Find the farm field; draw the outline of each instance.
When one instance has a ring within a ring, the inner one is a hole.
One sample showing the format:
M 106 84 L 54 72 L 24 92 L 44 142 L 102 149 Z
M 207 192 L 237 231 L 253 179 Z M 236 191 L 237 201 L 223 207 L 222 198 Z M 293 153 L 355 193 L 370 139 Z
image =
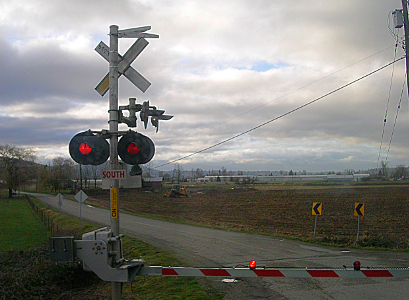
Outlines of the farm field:
M 368 186 L 344 185 L 342 186 L 274 186 L 258 188 L 225 186 L 215 187 L 198 186 L 189 188 L 191 197 L 187 198 L 167 198 L 163 196 L 164 191 L 157 192 L 138 190 L 120 190 L 119 199 L 119 210 L 130 212 L 140 215 L 226 229 L 305 239 L 312 239 L 314 228 L 315 218 L 312 214 L 312 202 L 323 202 L 322 216 L 318 216 L 316 240 L 343 245 L 350 245 L 356 242 L 357 236 L 358 218 L 354 216 L 355 202 L 365 203 L 364 217 L 360 217 L 360 246 L 365 246 L 381 248 L 396 248 L 403 249 L 408 248 L 409 240 L 408 236 L 409 220 L 409 185 L 374 185 Z M 86 201 L 90 204 L 103 207 L 109 207 L 109 190 L 90 190 L 86 193 L 91 197 Z

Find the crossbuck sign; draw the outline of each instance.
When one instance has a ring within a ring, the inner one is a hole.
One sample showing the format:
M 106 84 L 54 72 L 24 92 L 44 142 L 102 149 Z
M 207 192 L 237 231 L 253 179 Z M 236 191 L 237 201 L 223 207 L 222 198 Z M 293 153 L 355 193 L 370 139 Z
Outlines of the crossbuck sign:
M 130 65 L 149 43 L 145 38 L 156 38 L 160 36 L 153 34 L 144 33 L 142 32 L 151 29 L 150 25 L 144 27 L 121 30 L 118 33 L 118 37 L 127 38 L 139 38 L 128 50 L 124 55 L 125 56 L 118 55 L 119 60 L 118 65 L 118 78 L 122 74 L 144 93 L 148 89 L 151 83 L 133 68 Z M 106 75 L 96 87 L 95 89 L 102 97 L 109 89 L 109 72 Z M 102 40 L 95 49 L 105 60 L 109 61 L 109 47 Z

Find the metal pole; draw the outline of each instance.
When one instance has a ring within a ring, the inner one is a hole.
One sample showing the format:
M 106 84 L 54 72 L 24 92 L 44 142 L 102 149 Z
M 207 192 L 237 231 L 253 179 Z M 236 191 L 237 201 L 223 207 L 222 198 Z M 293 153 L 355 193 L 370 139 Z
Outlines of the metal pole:
M 313 238 L 315 239 L 316 235 L 316 231 L 317 221 L 317 217 L 319 216 L 315 215 L 315 223 L 314 230 L 314 234 Z
M 405 42 L 405 46 L 406 62 L 406 70 L 407 80 L 408 98 L 409 96 L 409 59 L 407 53 L 408 53 L 407 49 L 409 45 L 409 30 L 408 11 L 407 0 L 402 0 L 403 15 L 404 21 Z
M 110 40 L 109 63 L 109 131 L 111 132 L 110 141 L 110 170 L 119 170 L 118 154 L 117 150 L 118 140 L 118 135 L 115 133 L 118 132 L 118 25 L 110 25 Z M 112 282 L 112 300 L 118 300 L 121 298 L 122 286 L 120 282 Z M 119 236 L 119 216 L 117 211 L 116 217 L 113 218 L 111 213 L 111 228 L 114 236 Z M 118 196 L 117 192 L 119 187 L 119 179 L 115 179 L 111 188 L 111 200 L 114 192 L 117 200 Z M 118 239 L 112 244 L 113 253 L 119 254 L 120 249 Z M 114 254 L 111 264 L 112 267 L 116 267 L 116 258 Z
M 80 168 L 80 190 L 82 190 L 82 166 L 83 165 L 79 164 Z
M 358 228 L 357 237 L 357 241 L 359 241 L 359 237 L 360 227 L 360 216 L 358 216 Z
M 83 202 L 82 197 L 82 189 L 80 192 L 80 230 L 82 230 L 82 200 Z

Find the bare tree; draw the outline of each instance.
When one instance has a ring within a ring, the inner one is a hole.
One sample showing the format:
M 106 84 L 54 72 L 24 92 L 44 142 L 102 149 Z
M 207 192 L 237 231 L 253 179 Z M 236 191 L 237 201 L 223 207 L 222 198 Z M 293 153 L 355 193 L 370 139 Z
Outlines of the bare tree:
M 34 165 L 35 153 L 32 149 L 22 148 L 6 144 L 4 145 L 0 145 L 0 167 L 1 171 L 0 175 L 5 183 L 9 192 L 9 198 L 12 198 L 12 193 L 13 189 L 17 189 L 23 182 L 29 179 L 34 178 Z
M 381 167 L 380 174 L 378 175 L 385 176 L 383 177 L 388 178 L 388 162 L 381 161 Z
M 99 178 L 101 173 L 103 169 L 103 166 L 101 165 L 95 165 L 97 166 L 92 166 L 91 169 L 92 173 L 92 177 L 94 180 L 94 188 L 96 188 L 97 187 L 96 183 L 98 178 Z
M 153 177 L 152 176 L 152 175 L 154 168 L 153 162 L 150 162 L 142 166 L 142 168 L 144 172 L 147 176 L 149 178 Z
M 52 175 L 51 179 L 52 185 L 55 191 L 61 191 L 62 188 L 66 188 L 68 184 L 69 180 L 73 178 L 75 173 L 74 168 L 74 162 L 70 159 L 66 159 L 62 157 L 58 157 L 53 159 L 52 163 L 52 167 L 51 169 Z
M 406 165 L 398 165 L 394 173 L 394 178 L 397 179 L 403 179 L 408 177 L 408 169 L 404 166 Z
M 196 174 L 195 172 L 196 179 L 199 178 L 205 177 L 204 176 L 204 171 L 202 169 L 198 168 L 196 170 Z
M 92 171 L 93 166 L 89 165 L 83 165 L 82 168 L 82 180 L 83 178 L 85 188 L 89 188 L 91 178 L 93 178 L 93 169 Z
M 175 164 L 174 167 L 172 174 L 172 182 L 173 182 L 175 177 L 177 178 L 177 182 L 180 183 L 181 178 L 183 170 L 183 167 L 179 164 Z

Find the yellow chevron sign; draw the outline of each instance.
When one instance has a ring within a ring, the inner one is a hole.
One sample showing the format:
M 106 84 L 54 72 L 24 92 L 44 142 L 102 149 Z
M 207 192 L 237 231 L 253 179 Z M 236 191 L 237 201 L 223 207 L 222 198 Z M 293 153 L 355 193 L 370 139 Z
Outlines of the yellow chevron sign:
M 365 204 L 361 203 L 356 202 L 355 205 L 354 216 L 359 216 L 363 217 L 364 215 L 364 205 Z
M 322 213 L 322 203 L 316 202 L 314 202 L 312 208 L 312 215 L 321 215 Z

